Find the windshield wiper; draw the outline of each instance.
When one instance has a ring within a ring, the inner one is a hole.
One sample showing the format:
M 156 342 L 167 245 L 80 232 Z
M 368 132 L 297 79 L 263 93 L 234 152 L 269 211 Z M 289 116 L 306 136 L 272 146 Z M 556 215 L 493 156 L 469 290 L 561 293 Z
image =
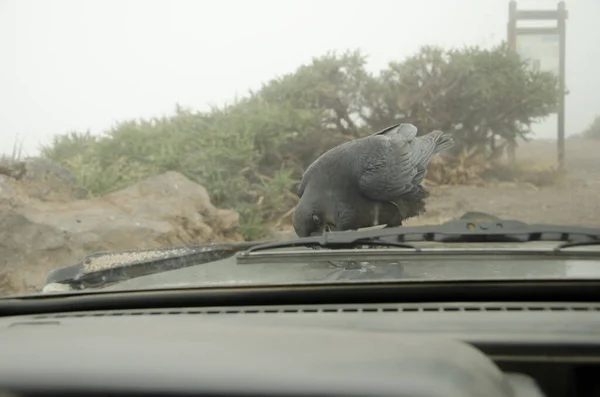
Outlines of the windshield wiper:
M 573 247 L 586 246 L 600 245 L 600 240 L 590 240 L 586 241 L 568 241 L 557 245 L 554 249 L 555 251 L 559 251 L 564 248 L 569 248 Z
M 89 288 L 97 288 L 134 278 L 216 261 L 228 258 L 255 245 L 263 243 L 265 241 L 255 241 L 253 242 L 229 243 L 219 243 L 200 245 L 172 247 L 156 249 L 133 250 L 114 252 L 103 252 L 90 255 L 78 264 L 52 270 L 47 274 L 46 284 L 66 284 L 72 289 L 79 290 Z
M 294 240 L 275 242 L 271 242 L 254 245 L 244 252 L 249 253 L 255 251 L 282 248 L 303 247 L 319 249 L 320 248 L 341 249 L 356 248 L 366 246 L 379 246 L 405 248 L 420 251 L 420 249 L 408 243 L 393 241 L 388 241 L 373 239 L 353 238 L 341 240 L 328 240 L 332 233 L 361 233 L 359 232 L 328 232 L 320 236 L 299 238 Z
M 438 225 L 414 226 L 404 226 L 362 231 L 326 232 L 321 235 L 301 238 L 295 240 L 261 244 L 249 248 L 245 254 L 258 251 L 302 246 L 313 247 L 318 246 L 326 248 L 347 248 L 360 245 L 373 245 L 396 246 L 418 250 L 410 242 L 472 243 L 479 242 L 513 243 L 537 241 L 555 241 L 560 242 L 589 241 L 600 242 L 600 228 L 593 228 L 543 224 L 528 224 L 514 220 L 493 219 L 486 221 L 471 219 L 457 219 Z

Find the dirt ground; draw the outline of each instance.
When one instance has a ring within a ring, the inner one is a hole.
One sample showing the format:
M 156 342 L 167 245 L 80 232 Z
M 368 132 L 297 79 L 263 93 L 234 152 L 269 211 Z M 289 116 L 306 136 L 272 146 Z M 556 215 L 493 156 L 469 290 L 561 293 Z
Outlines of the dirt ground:
M 427 203 L 427 214 L 419 218 L 408 221 L 407 225 L 442 222 L 461 215 L 468 211 L 479 211 L 491 213 L 504 218 L 521 220 L 532 223 L 543 223 L 564 224 L 600 227 L 600 148 L 600 141 L 593 141 L 578 139 L 568 139 L 566 143 L 566 160 L 567 176 L 565 181 L 556 186 L 538 188 L 529 184 L 501 183 L 484 187 L 453 186 L 449 187 L 429 187 L 431 194 Z M 535 140 L 520 146 L 517 152 L 517 161 L 526 161 L 539 164 L 557 165 L 557 154 L 556 141 L 544 140 Z

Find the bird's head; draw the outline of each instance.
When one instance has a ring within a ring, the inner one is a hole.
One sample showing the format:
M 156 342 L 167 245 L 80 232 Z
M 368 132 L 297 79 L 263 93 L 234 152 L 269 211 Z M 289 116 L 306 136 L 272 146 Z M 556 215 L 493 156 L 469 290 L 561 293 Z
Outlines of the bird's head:
M 300 237 L 307 237 L 316 234 L 321 234 L 326 231 L 331 231 L 336 230 L 336 213 L 335 200 L 332 200 L 328 195 L 312 193 L 312 189 L 306 189 L 294 211 L 293 218 L 293 223 L 296 234 Z

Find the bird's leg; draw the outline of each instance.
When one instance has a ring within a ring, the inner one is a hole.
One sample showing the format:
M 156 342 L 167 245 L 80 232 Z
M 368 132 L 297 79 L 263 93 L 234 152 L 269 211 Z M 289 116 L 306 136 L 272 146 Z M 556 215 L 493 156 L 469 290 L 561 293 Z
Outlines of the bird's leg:
M 389 203 L 393 205 L 397 208 L 400 220 L 397 223 L 398 226 L 402 226 L 402 223 L 408 216 L 406 209 L 406 207 L 400 203 L 390 201 Z M 394 227 L 392 226 L 388 224 L 386 227 Z
M 402 201 L 397 202 L 391 202 L 398 210 L 401 217 L 401 220 L 405 220 L 413 217 L 425 212 L 424 203 L 409 203 Z
M 399 213 L 403 220 L 404 219 L 406 218 L 406 215 L 401 208 L 401 207 L 398 203 L 390 201 L 390 203 L 394 205 L 397 209 Z
M 374 210 L 374 217 L 373 221 L 372 226 L 376 226 L 379 225 L 379 214 L 380 210 L 379 205 L 375 205 Z

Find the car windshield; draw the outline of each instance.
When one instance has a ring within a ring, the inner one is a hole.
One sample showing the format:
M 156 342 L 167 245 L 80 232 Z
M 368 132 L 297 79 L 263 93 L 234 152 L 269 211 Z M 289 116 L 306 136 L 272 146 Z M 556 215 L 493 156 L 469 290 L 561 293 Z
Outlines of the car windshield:
M 550 258 L 529 248 L 514 249 L 496 246 L 491 256 L 488 248 L 464 247 L 445 247 L 441 249 L 427 251 L 426 255 L 392 249 L 373 252 L 358 252 L 354 250 L 342 250 L 335 253 L 299 250 L 292 250 L 277 254 L 259 255 L 255 258 L 231 257 L 183 268 L 141 275 L 135 271 L 123 272 L 113 279 L 114 273 L 108 272 L 103 273 L 106 277 L 99 282 L 99 276 L 87 277 L 85 270 L 68 282 L 48 283 L 44 289 L 44 293 L 79 293 L 87 291 L 111 291 L 186 288 L 203 288 L 229 286 L 276 285 L 282 286 L 341 283 L 350 283 L 488 280 L 539 279 L 559 279 L 563 278 L 590 279 L 600 278 L 600 260 L 596 249 Z
M 600 234 L 600 158 L 600 73 L 599 25 L 600 3 L 596 0 L 558 1 L 534 0 L 325 0 L 119 1 L 93 0 L 0 0 L 0 129 L 3 135 L 0 165 L 0 297 L 56 291 L 124 290 L 247 285 L 261 285 L 475 279 L 600 278 L 600 245 L 590 245 Z M 402 230 L 426 225 L 443 229 L 421 232 L 413 246 Z M 431 243 L 428 236 L 443 231 L 456 239 Z M 554 249 L 566 241 L 586 240 L 588 246 Z M 304 239 L 286 248 L 256 245 Z M 385 230 L 385 237 L 356 230 Z M 518 230 L 526 240 L 512 238 Z

